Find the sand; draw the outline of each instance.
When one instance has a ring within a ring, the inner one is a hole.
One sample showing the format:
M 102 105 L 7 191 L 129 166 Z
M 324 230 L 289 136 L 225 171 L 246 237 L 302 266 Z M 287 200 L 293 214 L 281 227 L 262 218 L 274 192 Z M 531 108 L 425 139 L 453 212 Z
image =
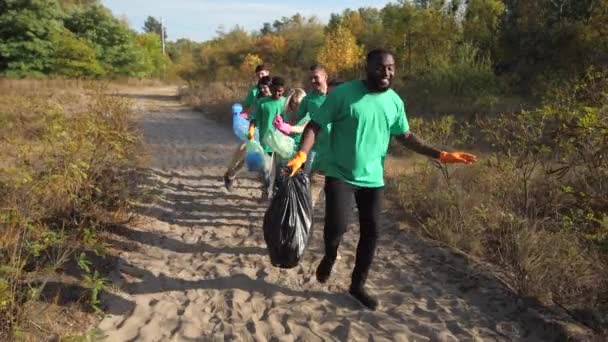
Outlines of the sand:
M 381 306 L 374 312 L 364 309 L 347 294 L 359 227 L 352 224 L 340 248 L 341 257 L 328 284 L 322 285 L 315 281 L 314 270 L 322 255 L 323 204 L 317 207 L 312 238 L 303 261 L 295 269 L 283 270 L 272 267 L 267 256 L 262 230 L 262 219 L 267 204 L 260 202 L 260 187 L 255 174 L 242 173 L 234 193 L 227 193 L 223 186 L 222 175 L 236 143 L 229 126 L 220 124 L 201 113 L 180 106 L 174 97 L 175 88 L 155 88 L 132 93 L 143 111 L 141 118 L 147 149 L 151 156 L 150 181 L 155 200 L 139 205 L 143 217 L 130 226 L 116 229 L 116 245 L 121 249 L 109 292 L 102 297 L 106 314 L 98 326 L 110 341 L 204 341 L 225 340 L 248 341 L 516 341 L 561 340 L 566 332 L 584 335 L 585 330 L 562 317 L 549 313 L 540 306 L 530 305 L 493 278 L 481 272 L 464 258 L 410 232 L 407 227 L 392 220 L 390 204 L 384 212 L 378 252 L 368 282 L 368 289 L 378 297 Z

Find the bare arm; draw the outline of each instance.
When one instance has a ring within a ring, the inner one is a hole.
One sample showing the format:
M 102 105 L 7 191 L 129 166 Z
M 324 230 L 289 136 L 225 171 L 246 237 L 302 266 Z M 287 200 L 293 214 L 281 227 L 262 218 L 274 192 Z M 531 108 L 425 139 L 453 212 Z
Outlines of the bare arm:
M 321 126 L 312 120 L 306 124 L 303 132 L 303 136 L 300 147 L 300 151 L 305 152 L 307 155 L 312 148 L 315 142 L 317 134 L 321 127 Z
M 303 133 L 306 127 L 310 121 L 308 121 L 303 124 L 296 126 L 291 126 L 291 133 Z
M 405 133 L 405 134 L 397 136 L 397 140 L 403 145 L 407 148 L 412 150 L 417 153 L 424 155 L 431 158 L 439 159 L 440 157 L 441 151 L 432 147 L 419 138 L 411 132 Z

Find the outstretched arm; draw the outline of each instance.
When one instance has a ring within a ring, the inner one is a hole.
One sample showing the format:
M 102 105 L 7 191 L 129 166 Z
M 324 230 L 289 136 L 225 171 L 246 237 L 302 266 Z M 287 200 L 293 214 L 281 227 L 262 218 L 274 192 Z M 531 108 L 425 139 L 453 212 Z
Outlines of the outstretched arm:
M 279 115 L 277 115 L 275 119 L 273 121 L 273 126 L 278 130 L 284 134 L 289 135 L 293 133 L 302 133 L 304 130 L 306 126 L 309 121 L 307 121 L 301 125 L 293 126 L 283 121 L 283 118 Z
M 417 153 L 421 154 L 434 159 L 439 159 L 441 151 L 434 148 L 427 144 L 413 133 L 409 131 L 404 134 L 397 136 L 397 140 L 405 147 L 412 150 Z
M 477 157 L 471 154 L 462 152 L 451 152 L 441 151 L 432 147 L 409 131 L 404 134 L 397 137 L 398 141 L 402 143 L 406 147 L 417 153 L 439 160 L 444 163 L 460 163 L 471 164 L 477 161 Z
M 291 129 L 291 133 L 303 133 L 309 121 L 307 121 L 307 122 L 301 125 L 296 126 L 292 126 Z

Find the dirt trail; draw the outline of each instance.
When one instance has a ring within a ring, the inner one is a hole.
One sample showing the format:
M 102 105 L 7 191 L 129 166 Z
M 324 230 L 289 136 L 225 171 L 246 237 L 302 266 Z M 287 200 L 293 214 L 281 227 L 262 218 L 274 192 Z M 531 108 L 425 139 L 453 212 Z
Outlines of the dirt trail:
M 564 323 L 557 324 L 540 311 L 528 308 L 521 300 L 497 283 L 473 270 L 466 260 L 415 236 L 390 219 L 386 212 L 377 255 L 368 284 L 371 292 L 377 294 L 381 304 L 377 312 L 365 311 L 346 294 L 357 238 L 357 225 L 348 231 L 340 251 L 342 256 L 328 285 L 322 286 L 314 280 L 314 270 L 322 251 L 322 210 L 318 210 L 312 239 L 305 258 L 296 269 L 280 270 L 272 267 L 267 257 L 261 224 L 265 206 L 259 201 L 260 191 L 254 175 L 243 173 L 235 193 L 227 194 L 220 179 L 236 143 L 230 129 L 177 103 L 174 88 L 161 88 L 130 93 L 143 108 L 142 122 L 147 146 L 152 157 L 150 169 L 156 200 L 141 206 L 146 218 L 133 226 L 117 229 L 122 248 L 112 279 L 114 291 L 103 298 L 107 314 L 98 326 L 107 336 L 109 341 L 152 341 L 265 340 L 286 341 L 358 340 L 381 341 L 473 341 L 558 340 L 563 338 Z

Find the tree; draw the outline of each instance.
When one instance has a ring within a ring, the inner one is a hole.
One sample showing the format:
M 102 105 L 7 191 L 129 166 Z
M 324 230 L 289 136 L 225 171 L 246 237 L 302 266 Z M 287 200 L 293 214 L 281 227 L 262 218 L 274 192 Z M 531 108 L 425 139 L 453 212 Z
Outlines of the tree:
M 361 65 L 363 53 L 363 49 L 357 44 L 355 36 L 351 33 L 349 29 L 341 25 L 334 30 L 328 33 L 326 37 L 323 45 L 318 53 L 318 61 L 325 66 L 328 72 L 334 76 L 353 76 L 358 73 L 358 69 Z
M 161 30 L 164 34 L 165 41 L 167 38 L 167 31 L 166 29 L 160 21 L 155 18 L 151 16 L 148 16 L 144 23 L 143 30 L 147 33 L 156 33 L 160 38 L 161 36 Z
M 73 12 L 64 22 L 66 27 L 77 36 L 90 41 L 95 48 L 97 58 L 101 63 L 106 71 L 111 75 L 138 76 L 145 74 L 144 53 L 137 44 L 136 39 L 137 35 L 126 26 L 127 25 L 114 17 L 109 10 L 102 6 L 98 5 Z
M 463 24 L 463 30 L 464 38 L 472 43 L 479 48 L 481 52 L 495 58 L 497 54 L 500 27 L 501 21 L 505 11 L 505 7 L 502 1 L 498 0 L 470 0 L 468 5 Z
M 269 34 L 273 32 L 273 28 L 271 24 L 267 22 L 266 21 L 263 25 L 262 29 L 260 31 L 261 34 L 264 35 Z
M 95 50 L 92 44 L 88 41 L 78 37 L 68 30 L 64 29 L 54 34 L 52 38 L 55 51 L 54 61 L 52 67 L 52 73 L 59 75 L 78 78 L 81 77 L 98 76 L 103 75 L 104 70 L 96 58 Z
M 153 77 L 162 78 L 168 64 L 168 59 L 163 54 L 159 36 L 155 33 L 151 32 L 152 33 L 145 33 L 137 36 L 137 43 L 143 52 L 142 67 L 143 65 L 141 72 L 143 76 L 148 77 L 152 76 Z
M 12 0 L 2 0 L 0 4 L 0 72 L 8 75 L 20 77 L 45 74 L 52 69 L 54 51 L 52 37 L 55 33 L 60 31 L 62 14 L 57 2 L 53 0 L 32 0 L 28 1 Z
M 259 56 L 255 54 L 247 54 L 240 67 L 240 69 L 244 75 L 250 75 L 254 73 L 256 66 L 262 64 L 263 62 L 262 58 Z

